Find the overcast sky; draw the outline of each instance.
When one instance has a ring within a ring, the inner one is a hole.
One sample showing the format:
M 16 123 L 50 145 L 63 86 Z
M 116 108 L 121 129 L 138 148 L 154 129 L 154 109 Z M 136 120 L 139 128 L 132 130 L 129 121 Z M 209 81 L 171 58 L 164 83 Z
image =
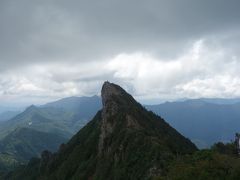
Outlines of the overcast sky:
M 240 0 L 234 0 L 20 0 L 0 0 L 0 103 L 5 104 L 28 104 L 45 102 L 63 97 L 74 96 L 88 96 L 99 94 L 102 83 L 107 80 L 120 84 L 142 102 L 156 102 L 160 100 L 167 99 L 210 97 L 220 97 L 229 98 L 240 97 Z

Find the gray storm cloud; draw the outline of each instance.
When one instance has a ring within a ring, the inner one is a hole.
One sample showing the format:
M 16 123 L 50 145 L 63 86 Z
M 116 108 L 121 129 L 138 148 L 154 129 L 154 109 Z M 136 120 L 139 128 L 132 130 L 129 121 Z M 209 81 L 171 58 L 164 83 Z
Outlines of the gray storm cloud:
M 237 73 L 239 63 L 240 49 L 238 43 L 240 39 L 239 27 L 240 5 L 239 0 L 200 0 L 147 0 L 124 0 L 120 1 L 112 0 L 99 1 L 95 0 L 71 0 L 67 1 L 59 0 L 44 0 L 40 1 L 22 0 L 1 0 L 0 5 L 0 75 L 0 97 L 7 100 L 11 97 L 25 97 L 30 94 L 37 97 L 56 97 L 75 95 L 87 95 L 96 94 L 101 83 L 107 79 L 117 82 L 130 89 L 135 95 L 147 98 L 150 93 L 157 97 L 166 96 L 166 98 L 177 97 L 219 96 L 224 97 L 239 96 L 240 93 L 236 90 L 239 86 L 239 77 Z M 205 53 L 200 53 L 197 59 L 192 52 L 197 43 L 202 41 L 201 48 Z M 155 65 L 153 76 L 148 70 L 151 65 Z M 231 83 L 228 79 L 235 79 L 235 83 Z M 208 87 L 206 82 L 211 82 L 212 86 Z

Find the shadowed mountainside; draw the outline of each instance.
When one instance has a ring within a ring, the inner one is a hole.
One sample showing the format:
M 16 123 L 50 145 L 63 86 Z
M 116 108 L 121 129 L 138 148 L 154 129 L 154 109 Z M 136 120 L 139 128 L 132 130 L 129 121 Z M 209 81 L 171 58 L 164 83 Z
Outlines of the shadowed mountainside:
M 49 152 L 43 152 L 41 160 L 32 160 L 28 166 L 23 169 L 21 168 L 17 170 L 10 175 L 11 179 L 55 179 L 57 180 L 66 179 L 147 179 L 156 176 L 161 175 L 169 162 L 178 156 L 195 152 L 197 150 L 196 146 L 170 126 L 161 118 L 153 113 L 148 111 L 133 99 L 133 97 L 117 85 L 107 82 L 105 82 L 102 88 L 102 95 L 103 109 L 97 113 L 95 117 L 66 144 L 61 147 L 57 153 L 53 154 Z

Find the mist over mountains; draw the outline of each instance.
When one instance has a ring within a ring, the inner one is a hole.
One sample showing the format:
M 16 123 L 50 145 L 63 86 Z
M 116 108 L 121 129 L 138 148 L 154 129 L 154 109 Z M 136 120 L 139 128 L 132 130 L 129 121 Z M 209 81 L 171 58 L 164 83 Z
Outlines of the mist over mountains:
M 10 119 L 14 117 L 20 113 L 20 111 L 5 111 L 1 113 L 0 114 L 0 121 L 5 121 Z

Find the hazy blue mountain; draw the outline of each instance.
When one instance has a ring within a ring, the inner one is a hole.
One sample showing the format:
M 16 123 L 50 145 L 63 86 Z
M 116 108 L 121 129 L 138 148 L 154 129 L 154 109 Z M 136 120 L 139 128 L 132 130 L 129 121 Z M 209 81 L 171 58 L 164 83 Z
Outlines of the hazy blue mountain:
M 51 102 L 44 105 L 42 106 L 47 107 L 52 107 L 63 108 L 67 110 L 79 111 L 79 109 L 82 110 L 87 110 L 89 113 L 91 108 L 94 109 L 101 109 L 102 105 L 101 103 L 101 99 L 100 97 L 95 95 L 96 96 L 86 97 L 87 96 L 79 97 L 69 97 L 61 99 L 57 101 Z
M 102 106 L 100 97 L 96 96 L 91 96 L 93 97 L 70 97 L 61 99 L 57 101 L 45 104 L 43 107 L 51 107 L 60 108 L 68 111 L 73 112 L 79 117 L 83 119 L 83 118 L 87 119 L 91 119 L 98 110 L 101 109 Z
M 66 98 L 53 102 L 38 107 L 33 105 L 28 107 L 27 109 L 13 118 L 8 121 L 0 123 L 0 138 L 5 136 L 10 132 L 19 127 L 26 127 L 38 130 L 45 132 L 49 132 L 53 133 L 53 132 L 66 136 L 64 137 L 69 137 L 72 135 L 87 123 L 101 107 L 101 102 L 99 96 L 94 96 L 92 97 L 74 97 Z
M 28 142 L 28 147 L 33 147 L 36 142 L 20 139 L 22 137 L 16 135 L 16 130 L 21 129 L 21 135 L 26 130 L 28 134 L 32 133 L 33 138 L 38 139 L 34 136 L 39 136 L 36 132 L 42 133 L 41 135 L 45 134 L 52 140 L 56 139 L 56 141 L 52 141 L 53 145 L 63 143 L 67 139 L 71 138 L 73 134 L 74 134 L 86 124 L 102 106 L 101 102 L 99 97 L 95 96 L 91 97 L 74 97 L 66 98 L 37 107 L 37 106 L 32 105 L 27 108 L 21 113 L 17 115 L 11 119 L 7 121 L 0 122 L 0 143 L 4 141 L 4 143 L 2 143 L 2 147 L 5 146 L 7 141 L 12 147 L 13 144 L 19 147 L 25 147 L 25 142 Z M 9 162 L 13 163 L 17 160 L 22 163 L 26 162 L 30 157 L 21 158 L 19 153 L 13 156 L 3 152 L 3 149 L 0 148 L 0 153 L 3 153 L 0 158 L 0 166 L 4 167 L 9 165 Z M 38 148 L 38 151 L 33 148 L 28 148 L 27 151 L 30 156 L 38 156 L 43 149 Z M 52 149 L 51 144 L 47 141 L 42 143 L 46 149 Z M 20 142 L 16 144 L 13 142 Z M 15 151 L 14 146 L 12 150 Z M 60 137 L 62 138 L 55 138 Z
M 233 104 L 240 103 L 240 98 L 201 98 L 199 99 L 187 99 L 184 101 L 203 101 L 207 103 L 220 104 L 220 105 L 223 104 L 223 105 L 226 104 Z
M 233 104 L 228 101 L 230 103 L 221 104 L 223 103 L 208 103 L 213 101 L 212 100 L 204 99 L 198 99 L 194 100 L 189 100 L 181 102 L 169 102 L 158 105 L 145 106 L 149 109 L 160 115 L 164 118 L 166 118 L 171 125 L 183 134 L 188 137 L 200 147 L 207 147 L 218 141 L 222 141 L 225 142 L 235 138 L 234 137 L 235 132 L 240 132 L 240 103 Z
M 22 111 L 6 111 L 1 113 L 0 114 L 0 121 L 6 121 L 12 118 L 21 112 Z
M 206 147 L 217 141 L 228 141 L 233 138 L 235 132 L 240 131 L 240 124 L 239 120 L 240 114 L 239 107 L 240 109 L 240 103 L 236 103 L 239 99 L 206 99 L 202 99 L 188 100 L 161 104 L 159 105 L 145 106 L 149 109 L 152 110 L 164 118 L 175 128 L 187 137 L 188 137 L 200 147 Z M 90 97 L 72 97 L 66 98 L 37 107 L 33 105 L 27 108 L 26 110 L 9 120 L 4 122 L 0 122 L 0 139 L 3 139 L 17 129 L 26 128 L 36 131 L 40 131 L 43 133 L 51 134 L 68 139 L 86 124 L 102 106 L 100 97 L 96 96 Z M 11 156 L 6 153 L 4 159 L 13 162 L 16 160 Z M 17 136 L 16 137 L 15 141 L 18 141 Z
M 25 109 L 22 107 L 16 107 L 6 106 L 0 105 L 0 114 L 8 111 L 12 111 L 17 112 L 15 111 L 20 112 L 21 112 Z

